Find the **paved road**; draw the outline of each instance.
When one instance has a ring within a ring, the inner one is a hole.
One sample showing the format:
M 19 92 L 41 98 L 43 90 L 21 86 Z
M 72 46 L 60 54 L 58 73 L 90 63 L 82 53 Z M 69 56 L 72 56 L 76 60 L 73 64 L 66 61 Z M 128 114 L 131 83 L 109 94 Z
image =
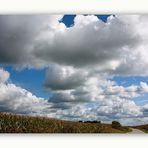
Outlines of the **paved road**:
M 144 134 L 144 132 L 138 129 L 132 128 L 130 129 L 133 131 L 128 133 L 131 134 Z

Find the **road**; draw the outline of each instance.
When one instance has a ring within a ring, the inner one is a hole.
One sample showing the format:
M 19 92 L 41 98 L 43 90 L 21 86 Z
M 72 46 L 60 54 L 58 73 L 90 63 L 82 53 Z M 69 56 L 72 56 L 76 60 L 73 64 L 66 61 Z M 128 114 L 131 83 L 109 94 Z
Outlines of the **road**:
M 129 132 L 129 134 L 144 134 L 144 132 L 138 129 L 132 128 L 129 128 L 133 131 Z

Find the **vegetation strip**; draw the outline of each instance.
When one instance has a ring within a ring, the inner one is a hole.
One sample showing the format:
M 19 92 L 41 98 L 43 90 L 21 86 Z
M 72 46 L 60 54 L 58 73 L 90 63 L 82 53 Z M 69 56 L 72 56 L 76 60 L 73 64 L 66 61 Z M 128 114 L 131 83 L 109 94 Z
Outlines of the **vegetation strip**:
M 0 113 L 0 133 L 126 133 L 130 131 L 130 128 L 121 126 L 121 124 L 120 123 L 115 121 L 110 124 L 106 124 L 99 122 L 95 123 L 89 122 L 70 121 L 66 121 L 54 119 L 42 117 L 33 117 L 17 115 L 4 113 Z

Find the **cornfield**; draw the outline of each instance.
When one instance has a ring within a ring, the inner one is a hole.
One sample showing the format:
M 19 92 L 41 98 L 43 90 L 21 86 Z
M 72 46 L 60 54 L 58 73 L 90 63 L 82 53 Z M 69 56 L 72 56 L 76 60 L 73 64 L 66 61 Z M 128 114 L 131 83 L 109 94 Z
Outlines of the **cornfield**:
M 95 123 L 83 123 L 68 121 L 59 120 L 42 117 L 35 117 L 16 115 L 12 114 L 0 113 L 0 133 L 124 133 L 128 132 L 129 129 L 126 127 L 122 127 L 119 129 L 111 128 L 113 127 L 109 124 Z

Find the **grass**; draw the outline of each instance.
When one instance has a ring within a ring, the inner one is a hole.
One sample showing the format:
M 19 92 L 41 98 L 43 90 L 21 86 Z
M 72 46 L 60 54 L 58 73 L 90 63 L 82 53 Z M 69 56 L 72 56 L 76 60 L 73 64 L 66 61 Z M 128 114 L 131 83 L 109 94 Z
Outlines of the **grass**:
M 33 117 L 17 115 L 4 113 L 0 113 L 0 133 L 125 133 L 130 131 L 131 130 L 127 127 L 121 127 L 117 129 L 112 127 L 112 125 L 110 124 L 92 123 L 82 123 L 78 122 L 66 121 L 61 120 L 53 119 L 42 117 Z

